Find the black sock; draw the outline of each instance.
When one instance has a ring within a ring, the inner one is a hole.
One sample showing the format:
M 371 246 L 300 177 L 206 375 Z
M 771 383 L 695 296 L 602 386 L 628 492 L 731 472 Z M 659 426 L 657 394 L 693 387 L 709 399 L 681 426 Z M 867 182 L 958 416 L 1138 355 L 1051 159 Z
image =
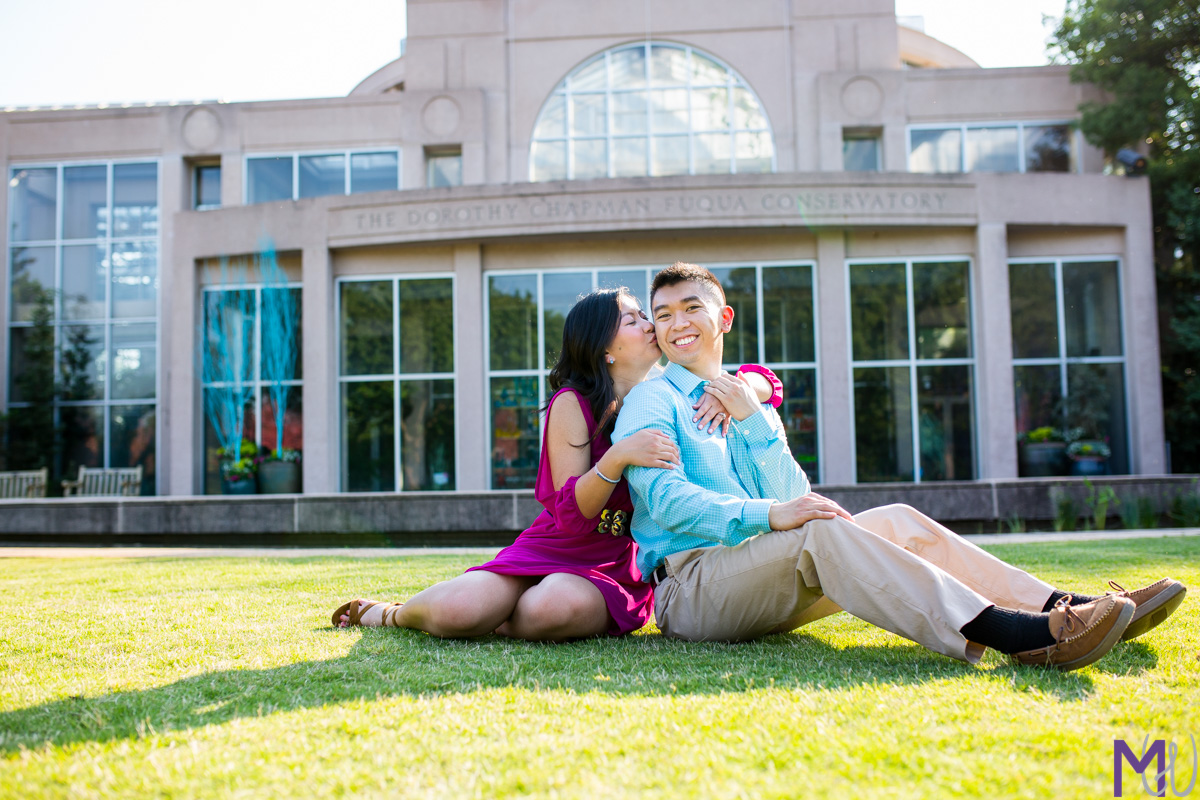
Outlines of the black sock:
M 1074 593 L 1070 593 L 1071 599 L 1069 605 L 1076 606 L 1092 602 L 1099 599 L 1102 596 L 1094 596 Z M 1069 594 L 1057 590 L 1053 590 L 1051 596 L 1044 606 L 1043 612 L 1049 612 L 1055 605 L 1060 600 Z
M 969 640 L 1007 654 L 1022 652 L 1052 645 L 1055 641 L 1050 632 L 1048 615 L 1044 613 L 1034 613 L 992 606 L 962 628 L 961 632 Z

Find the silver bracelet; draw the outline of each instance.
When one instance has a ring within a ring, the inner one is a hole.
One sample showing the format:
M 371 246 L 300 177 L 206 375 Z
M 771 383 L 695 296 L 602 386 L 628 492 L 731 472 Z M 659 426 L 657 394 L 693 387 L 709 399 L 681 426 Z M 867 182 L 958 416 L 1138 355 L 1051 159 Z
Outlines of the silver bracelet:
M 619 480 L 615 480 L 611 479 L 606 476 L 601 472 L 597 462 L 597 464 L 593 466 L 593 469 L 598 476 L 604 481 L 610 484 L 615 485 L 619 484 Z

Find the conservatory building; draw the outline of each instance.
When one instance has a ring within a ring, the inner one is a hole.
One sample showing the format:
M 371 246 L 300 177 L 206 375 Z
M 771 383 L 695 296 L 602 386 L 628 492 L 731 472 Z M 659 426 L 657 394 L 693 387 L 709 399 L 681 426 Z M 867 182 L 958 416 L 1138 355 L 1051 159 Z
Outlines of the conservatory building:
M 368 77 L 346 97 L 268 102 L 8 110 L 0 114 L 0 155 L 10 187 L 1 196 L 3 266 L 1 406 L 11 412 L 35 402 L 26 375 L 48 326 L 62 385 L 53 404 L 62 433 L 61 468 L 143 466 L 143 494 L 192 495 L 222 492 L 222 447 L 238 439 L 301 453 L 303 493 L 528 489 L 538 468 L 541 416 L 565 315 L 581 291 L 625 285 L 643 301 L 654 272 L 677 259 L 702 264 L 720 276 L 736 316 L 725 346 L 729 368 L 753 361 L 772 368 L 785 385 L 782 415 L 793 454 L 817 484 L 1003 479 L 1035 474 L 1022 449 L 1030 431 L 1066 431 L 1104 445 L 1103 472 L 1141 475 L 1165 472 L 1149 190 L 1146 178 L 1113 174 L 1072 125 L 1095 89 L 1070 83 L 1066 67 L 989 69 L 897 20 L 891 0 L 653 3 L 632 0 L 572 5 L 570 15 L 537 0 L 409 0 L 405 54 Z

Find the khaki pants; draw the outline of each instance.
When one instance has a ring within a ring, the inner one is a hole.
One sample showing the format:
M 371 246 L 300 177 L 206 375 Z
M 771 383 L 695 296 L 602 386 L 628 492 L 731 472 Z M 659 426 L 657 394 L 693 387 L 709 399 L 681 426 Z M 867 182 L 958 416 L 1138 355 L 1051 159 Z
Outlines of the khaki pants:
M 909 506 L 893 505 L 866 511 L 849 520 L 816 520 L 796 529 L 762 534 L 732 547 L 716 546 L 677 552 L 666 559 L 667 578 L 656 589 L 655 614 L 658 626 L 665 636 L 693 641 L 739 641 L 790 630 L 841 610 L 950 657 L 975 663 L 985 648 L 964 638 L 959 630 L 992 604 L 1040 613 L 1053 587 L 993 557 Z

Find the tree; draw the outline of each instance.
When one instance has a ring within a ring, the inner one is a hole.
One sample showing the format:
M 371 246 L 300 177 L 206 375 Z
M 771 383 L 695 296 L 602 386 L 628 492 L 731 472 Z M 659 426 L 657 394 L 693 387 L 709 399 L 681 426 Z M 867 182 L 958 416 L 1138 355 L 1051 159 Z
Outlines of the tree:
M 7 467 L 11 469 L 36 469 L 50 467 L 54 479 L 58 477 L 56 456 L 60 447 L 59 432 L 55 423 L 54 410 L 56 393 L 53 291 L 43 287 L 36 281 L 25 287 L 25 296 L 32 306 L 31 319 L 32 327 L 25 329 L 20 353 L 21 365 L 13 371 L 14 401 L 28 404 L 11 408 L 7 424 Z M 51 480 L 50 486 L 57 486 L 57 480 Z
M 1113 157 L 1120 148 L 1135 148 L 1147 155 L 1153 213 L 1166 426 L 1172 447 L 1172 471 L 1200 472 L 1200 314 L 1200 71 L 1200 4 L 1195 0 L 1069 0 L 1050 47 L 1059 57 L 1072 65 L 1072 81 L 1092 83 L 1110 94 L 1109 101 L 1082 104 L 1080 126 L 1087 140 Z

